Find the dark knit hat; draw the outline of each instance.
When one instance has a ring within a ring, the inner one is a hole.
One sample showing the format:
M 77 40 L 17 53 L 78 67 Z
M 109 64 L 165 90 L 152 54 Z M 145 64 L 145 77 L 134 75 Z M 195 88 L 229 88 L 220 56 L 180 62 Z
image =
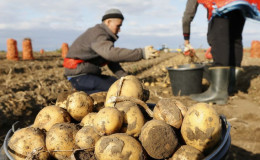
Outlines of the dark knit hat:
M 124 20 L 124 17 L 122 13 L 119 9 L 111 9 L 107 10 L 102 18 L 102 22 L 103 21 L 109 18 L 119 18 L 123 20 Z

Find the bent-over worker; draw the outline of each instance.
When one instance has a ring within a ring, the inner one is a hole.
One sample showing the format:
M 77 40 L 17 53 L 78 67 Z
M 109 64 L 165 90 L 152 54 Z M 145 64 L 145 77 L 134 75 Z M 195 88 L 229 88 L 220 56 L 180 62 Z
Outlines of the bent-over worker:
M 150 47 L 132 49 L 120 48 L 114 46 L 114 42 L 119 38 L 117 34 L 120 32 L 120 28 L 122 25 L 124 17 L 120 10 L 116 9 L 108 9 L 102 18 L 102 23 L 88 29 L 76 39 L 70 47 L 67 55 L 65 59 L 64 58 L 65 75 L 71 83 L 74 88 L 79 91 L 84 91 L 89 94 L 102 91 L 107 91 L 109 88 L 117 79 L 116 77 L 104 75 L 101 74 L 101 67 L 108 64 L 108 68 L 119 78 L 128 75 L 119 64 L 121 62 L 129 62 L 138 61 L 142 59 L 148 59 L 151 57 L 155 56 L 155 50 L 148 49 Z

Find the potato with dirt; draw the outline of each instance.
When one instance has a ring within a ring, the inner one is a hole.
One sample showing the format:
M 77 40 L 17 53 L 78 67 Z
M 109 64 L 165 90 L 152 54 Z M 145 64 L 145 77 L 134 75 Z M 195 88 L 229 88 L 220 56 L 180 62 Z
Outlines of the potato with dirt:
M 36 117 L 34 121 L 33 127 L 46 130 L 46 131 L 50 131 L 49 130 L 54 124 L 59 123 L 67 122 L 71 122 L 71 118 L 68 112 L 64 109 L 57 106 L 47 106 L 40 110 Z
M 53 157 L 59 160 L 69 160 L 71 155 L 75 149 L 79 149 L 79 148 L 75 143 L 75 136 L 79 129 L 79 126 L 78 126 L 73 123 L 58 123 L 51 127 L 51 129 L 47 132 L 46 137 L 46 145 L 47 149 Z
M 97 134 L 92 126 L 86 126 L 82 128 L 76 133 L 75 141 L 77 146 L 78 146 L 82 149 L 89 151 L 94 151 L 95 143 L 102 137 L 98 134 Z
M 94 126 L 94 121 L 97 114 L 97 112 L 92 112 L 90 113 L 89 113 L 81 120 L 80 125 L 83 126 Z
M 76 91 L 65 91 L 60 93 L 59 93 L 57 97 L 57 99 L 55 105 L 56 106 L 58 106 L 62 108 L 66 109 L 67 97 L 71 94 L 75 92 Z
M 122 132 L 127 134 L 131 136 L 138 137 L 145 122 L 144 116 L 140 109 L 138 105 L 130 101 L 126 101 L 122 102 L 116 103 L 115 107 L 120 111 L 122 111 L 124 114 L 123 127 L 122 125 L 121 132 Z
M 100 160 L 145 160 L 144 156 L 143 149 L 140 143 L 134 138 L 124 133 L 118 133 L 107 136 L 104 136 L 99 139 L 96 144 L 95 149 L 95 154 L 97 159 Z
M 188 111 L 185 116 L 183 122 L 181 129 L 181 134 L 186 144 L 191 146 L 199 150 L 204 153 L 206 153 L 210 151 L 220 142 L 221 138 L 222 129 L 222 125 L 220 117 L 214 108 L 206 103 L 197 103 L 189 108 Z
M 166 121 L 165 122 L 168 124 L 172 126 L 177 129 L 179 129 L 181 126 L 183 119 L 184 116 L 183 113 L 185 114 L 188 109 L 179 101 L 175 100 L 172 98 L 165 98 L 158 101 L 153 110 L 154 115 L 154 119 Z
M 175 132 L 172 127 L 163 121 L 154 119 L 145 123 L 145 124 L 142 128 L 141 133 L 139 137 L 139 141 L 140 140 L 142 145 L 150 157 L 157 159 L 162 159 L 169 158 L 174 152 L 175 151 L 178 144 L 178 139 Z
M 83 117 L 84 117 L 89 113 L 93 111 L 94 102 L 92 98 L 86 93 L 82 91 L 77 91 L 79 92 L 74 92 L 74 93 L 68 96 L 66 106 L 67 111 L 69 112 L 72 118 L 78 121 L 81 121 Z
M 91 96 L 94 101 L 94 106 L 93 110 L 94 112 L 98 112 L 100 109 L 104 108 L 104 104 L 106 100 L 107 92 L 105 91 L 101 92 L 99 92 L 90 94 L 90 98 Z
M 13 134 L 8 143 L 8 150 L 14 159 L 19 160 L 23 160 L 27 158 L 30 159 L 45 160 L 49 158 L 49 154 L 47 151 L 45 143 L 45 136 L 44 132 L 37 128 L 30 127 L 26 127 L 18 130 Z
M 110 97 L 115 96 L 121 96 L 137 98 L 138 99 L 143 100 L 144 96 L 144 91 L 143 87 L 141 83 L 136 77 L 132 75 L 127 75 L 129 76 L 122 77 L 112 84 L 107 93 L 105 105 L 105 107 L 112 107 L 116 104 L 109 101 Z
M 204 156 L 202 152 L 195 148 L 191 146 L 187 145 L 182 145 L 173 155 L 169 160 L 200 160 L 204 158 Z
M 97 114 L 94 121 L 94 128 L 97 133 L 102 136 L 105 135 L 109 135 L 117 132 L 120 131 L 121 128 L 123 123 L 123 113 L 116 108 L 112 107 L 106 107 L 102 109 L 97 113 Z

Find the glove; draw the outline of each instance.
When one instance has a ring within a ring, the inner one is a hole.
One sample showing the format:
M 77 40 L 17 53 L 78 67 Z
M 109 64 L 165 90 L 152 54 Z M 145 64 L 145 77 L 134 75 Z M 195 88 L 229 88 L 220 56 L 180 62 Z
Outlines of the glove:
M 146 59 L 147 59 L 158 56 L 156 53 L 157 53 L 157 50 L 154 49 L 153 46 L 146 46 L 143 51 L 143 58 Z
M 195 52 L 194 48 L 189 44 L 185 44 L 184 49 L 184 55 L 187 56 L 194 56 Z

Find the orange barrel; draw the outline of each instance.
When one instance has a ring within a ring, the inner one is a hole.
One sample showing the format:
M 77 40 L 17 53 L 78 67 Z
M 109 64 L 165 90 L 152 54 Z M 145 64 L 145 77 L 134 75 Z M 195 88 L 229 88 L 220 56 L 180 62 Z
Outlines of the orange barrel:
M 22 54 L 23 60 L 32 60 L 34 59 L 33 55 L 33 51 L 32 47 L 31 40 L 30 38 L 25 38 L 23 41 L 22 45 L 23 51 L 23 56 Z
M 11 39 L 7 39 L 7 51 L 6 58 L 9 60 L 17 60 L 15 61 L 19 60 L 18 56 L 17 41 L 13 39 L 9 38 Z
M 61 49 L 62 53 L 62 58 L 65 58 L 68 52 L 69 48 L 67 43 L 62 43 Z

